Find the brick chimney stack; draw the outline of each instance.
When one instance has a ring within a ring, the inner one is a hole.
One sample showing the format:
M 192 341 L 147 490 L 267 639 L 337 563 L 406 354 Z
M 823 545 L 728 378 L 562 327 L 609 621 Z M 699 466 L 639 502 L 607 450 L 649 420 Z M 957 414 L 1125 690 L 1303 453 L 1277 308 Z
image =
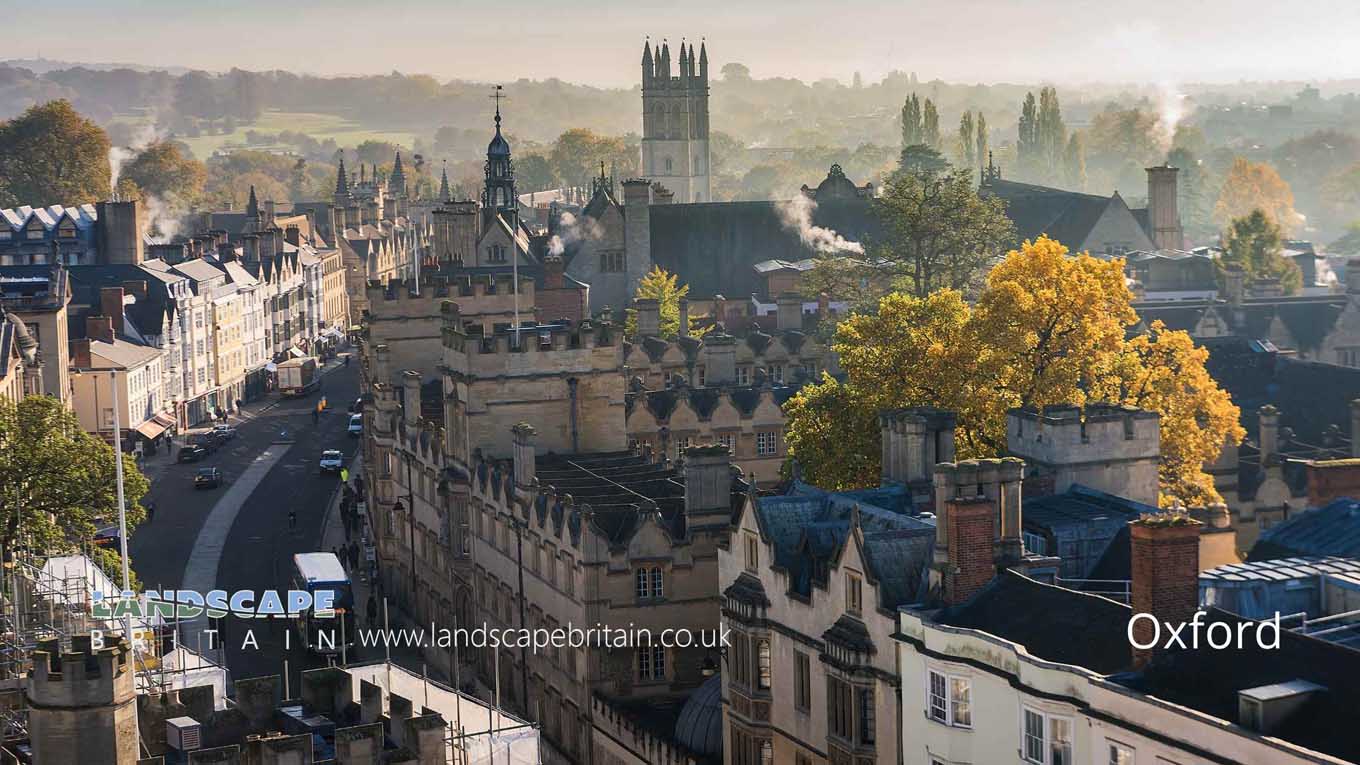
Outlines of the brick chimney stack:
M 936 527 L 935 558 L 931 573 L 931 587 L 944 606 L 964 602 L 989 582 L 996 574 L 995 549 L 997 519 L 997 500 L 988 494 L 999 495 L 999 487 L 993 492 L 983 482 L 993 480 L 998 472 L 997 466 L 976 461 L 967 461 L 958 463 L 942 463 L 935 466 L 933 476 L 936 498 Z
M 70 344 L 70 348 L 72 356 L 71 365 L 78 369 L 87 369 L 92 367 L 90 339 L 88 338 L 71 339 Z
M 529 489 L 533 487 L 536 476 L 536 454 L 535 443 L 536 431 L 529 423 L 521 422 L 511 428 L 513 447 L 513 468 L 514 480 L 517 487 L 525 489 Z
M 113 336 L 124 333 L 124 287 L 103 287 L 100 291 L 100 302 L 101 314 L 111 322 Z M 108 342 L 112 342 L 111 338 Z
M 113 324 L 111 318 L 104 316 L 86 316 L 86 337 L 90 340 L 95 340 L 113 344 L 115 337 L 113 331 Z
M 550 254 L 543 258 L 543 280 L 545 289 L 563 289 L 565 285 L 563 258 L 559 255 Z
M 1202 524 L 1186 516 L 1159 514 L 1130 522 L 1131 554 L 1131 614 L 1150 614 L 1160 623 L 1180 624 L 1189 621 L 1199 606 L 1199 540 Z M 1134 625 L 1133 635 L 1137 643 L 1146 643 L 1153 637 L 1154 627 L 1148 619 L 1139 619 Z M 1147 663 L 1155 649 L 1134 649 L 1134 665 L 1140 667 Z
M 284 237 L 286 242 L 294 246 L 301 246 L 301 240 L 300 227 L 296 225 L 288 225 L 284 231 Z M 272 204 L 272 202 L 266 204 Z

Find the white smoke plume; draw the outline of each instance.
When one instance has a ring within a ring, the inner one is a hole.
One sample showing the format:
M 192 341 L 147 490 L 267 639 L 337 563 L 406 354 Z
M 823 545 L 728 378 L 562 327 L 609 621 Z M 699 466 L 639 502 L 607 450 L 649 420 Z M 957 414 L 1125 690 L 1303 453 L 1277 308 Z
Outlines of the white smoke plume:
M 161 137 L 152 123 L 143 123 L 136 132 L 127 146 L 112 146 L 107 154 L 111 172 L 111 188 L 116 189 L 123 165 Z
M 1161 134 L 1161 147 L 1165 152 L 1171 149 L 1177 126 L 1185 116 L 1186 108 L 1186 94 L 1179 91 L 1173 83 L 1163 82 L 1158 86 L 1156 103 L 1158 111 L 1158 128 Z
M 812 215 L 816 208 L 816 202 L 805 195 L 799 194 L 795 199 L 776 205 L 780 217 L 785 226 L 797 233 L 802 242 L 820 254 L 864 254 L 864 248 L 860 243 L 846 239 L 833 229 L 814 225 L 812 221 Z
M 549 241 L 548 254 L 560 256 L 564 253 L 567 246 L 579 241 L 590 240 L 597 240 L 603 237 L 604 230 L 594 218 L 587 217 L 582 220 L 569 212 L 563 212 L 559 219 L 559 233 L 552 236 Z

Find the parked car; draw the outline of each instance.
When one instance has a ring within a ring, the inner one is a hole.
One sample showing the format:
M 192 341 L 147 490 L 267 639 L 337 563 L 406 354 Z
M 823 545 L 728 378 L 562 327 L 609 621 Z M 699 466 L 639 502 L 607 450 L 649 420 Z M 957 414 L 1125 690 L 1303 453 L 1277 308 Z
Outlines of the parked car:
M 350 418 L 347 430 L 348 434 L 353 437 L 358 437 L 362 435 L 362 414 L 353 414 Z
M 323 473 L 330 472 L 338 473 L 343 468 L 344 456 L 342 452 L 338 450 L 327 450 L 322 453 L 319 462 L 320 469 Z
M 235 427 L 229 425 L 221 424 L 213 427 L 211 433 L 216 437 L 224 441 L 234 439 L 237 435 L 237 431 Z
M 203 448 L 209 453 L 214 453 L 223 441 L 210 431 L 197 434 L 193 436 L 190 443 Z
M 215 467 L 205 467 L 198 470 L 194 477 L 194 485 L 195 489 L 206 488 L 216 488 L 220 486 L 222 482 L 222 474 L 220 469 Z
M 177 463 L 188 463 L 200 461 L 209 455 L 209 449 L 198 443 L 192 443 L 189 445 L 181 448 L 177 456 Z

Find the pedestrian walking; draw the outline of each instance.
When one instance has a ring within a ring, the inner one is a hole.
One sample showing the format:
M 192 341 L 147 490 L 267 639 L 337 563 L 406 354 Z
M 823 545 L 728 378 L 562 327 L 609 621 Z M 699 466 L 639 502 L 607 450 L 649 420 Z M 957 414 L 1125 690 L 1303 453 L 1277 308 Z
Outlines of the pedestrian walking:
M 377 601 L 374 595 L 370 593 L 366 607 L 366 614 L 368 623 L 373 626 L 377 618 L 377 609 L 378 611 Z
M 149 525 L 154 519 L 155 511 L 155 503 L 151 501 L 145 503 L 146 517 L 146 521 Z
M 288 513 L 288 522 L 290 531 L 296 530 L 297 524 L 297 515 L 295 509 L 290 509 Z

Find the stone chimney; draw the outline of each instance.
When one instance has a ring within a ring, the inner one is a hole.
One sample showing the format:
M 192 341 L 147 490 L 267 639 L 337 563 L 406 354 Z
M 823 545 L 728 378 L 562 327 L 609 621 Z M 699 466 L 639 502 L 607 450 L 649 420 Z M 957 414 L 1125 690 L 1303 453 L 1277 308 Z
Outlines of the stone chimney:
M 1350 401 L 1351 445 L 1351 453 L 1352 457 L 1360 457 L 1360 398 Z
M 235 248 L 230 243 L 222 242 L 217 245 L 217 251 L 219 260 L 223 263 L 233 262 L 238 259 Z
M 1258 410 L 1258 447 L 1260 451 L 1261 464 L 1263 467 L 1275 456 L 1279 453 L 1279 412 L 1274 406 L 1267 404 Z
M 96 203 L 96 234 L 99 262 L 103 264 L 129 264 L 138 265 L 144 261 L 143 241 L 144 221 L 143 209 L 140 200 L 123 201 L 105 201 Z
M 302 242 L 301 240 L 300 227 L 296 225 L 290 225 L 285 228 L 284 233 L 285 241 L 294 246 L 301 246 Z M 272 201 L 266 204 L 272 205 Z
M 830 314 L 830 297 L 828 293 L 824 292 L 820 292 L 818 296 L 818 314 L 820 318 L 825 319 L 829 318 Z
M 648 298 L 634 299 L 634 307 L 636 314 L 636 332 L 638 337 L 658 337 L 660 333 L 660 308 L 658 299 Z
M 711 332 L 703 337 L 705 357 L 705 385 L 711 387 L 734 384 L 736 377 L 736 338 L 725 333 Z
M 1232 308 L 1236 308 L 1240 306 L 1245 295 L 1246 273 L 1240 266 L 1233 264 L 1224 268 L 1224 298 Z
M 382 384 L 387 385 L 391 383 L 390 366 L 390 348 L 385 344 L 379 344 L 374 349 L 373 377 L 370 384 Z
M 271 227 L 274 223 L 276 215 L 276 204 L 274 200 L 270 199 L 264 201 L 264 223 L 265 227 Z
M 245 262 L 252 263 L 260 261 L 260 240 L 258 236 L 253 234 L 242 235 L 242 239 L 243 258 Z
M 1148 184 L 1148 218 L 1152 231 L 1152 239 L 1158 249 L 1184 249 L 1183 231 L 1178 212 L 1177 185 L 1178 169 L 1165 164 L 1160 166 L 1146 168 Z
M 106 316 L 86 316 L 86 337 L 91 340 L 95 340 L 113 344 L 115 337 L 113 331 L 113 323 L 111 318 Z
M 955 458 L 954 432 L 956 425 L 955 413 L 929 407 L 913 407 L 880 413 L 881 445 L 881 475 L 884 482 L 907 484 L 931 480 L 936 463 L 953 462 Z
M 103 287 L 100 291 L 100 306 L 102 316 L 108 319 L 112 328 L 113 337 L 124 333 L 124 291 L 122 287 Z M 111 338 L 108 342 L 112 342 Z
M 689 303 L 687 298 L 681 298 L 679 301 L 679 327 L 678 332 L 680 337 L 685 337 L 689 336 Z
M 688 529 L 693 530 L 707 527 L 724 529 L 729 525 L 732 512 L 732 472 L 729 449 L 721 444 L 712 444 L 686 448 L 684 458 L 685 511 Z
M 87 369 L 92 367 L 91 349 L 90 338 L 70 339 L 71 361 L 72 366 L 78 369 Z
M 534 485 L 536 474 L 535 442 L 536 436 L 536 430 L 526 422 L 520 422 L 511 428 L 512 435 L 513 467 L 515 486 L 527 489 Z
M 1165 623 L 1179 624 L 1189 621 L 1199 606 L 1199 540 L 1202 524 L 1186 516 L 1159 514 L 1130 522 L 1131 566 L 1131 615 L 1149 614 L 1160 623 L 1165 635 Z M 1146 644 L 1156 632 L 1150 619 L 1140 618 L 1131 626 L 1135 642 Z M 1140 667 L 1147 663 L 1155 649 L 1134 649 L 1134 666 Z
M 549 254 L 543 258 L 543 281 L 545 289 L 561 289 L 565 288 L 564 265 L 561 255 Z
M 276 242 L 270 231 L 266 230 L 259 233 L 259 249 L 258 254 L 260 260 L 266 260 L 271 259 L 275 255 L 277 251 L 275 247 Z
M 422 380 L 420 372 L 412 370 L 406 370 L 402 377 L 404 396 L 403 401 L 404 421 L 408 427 L 413 428 L 418 426 L 421 418 L 421 384 Z
M 777 297 L 776 322 L 777 329 L 781 331 L 802 330 L 802 307 L 803 303 L 801 295 L 791 292 L 784 292 Z

